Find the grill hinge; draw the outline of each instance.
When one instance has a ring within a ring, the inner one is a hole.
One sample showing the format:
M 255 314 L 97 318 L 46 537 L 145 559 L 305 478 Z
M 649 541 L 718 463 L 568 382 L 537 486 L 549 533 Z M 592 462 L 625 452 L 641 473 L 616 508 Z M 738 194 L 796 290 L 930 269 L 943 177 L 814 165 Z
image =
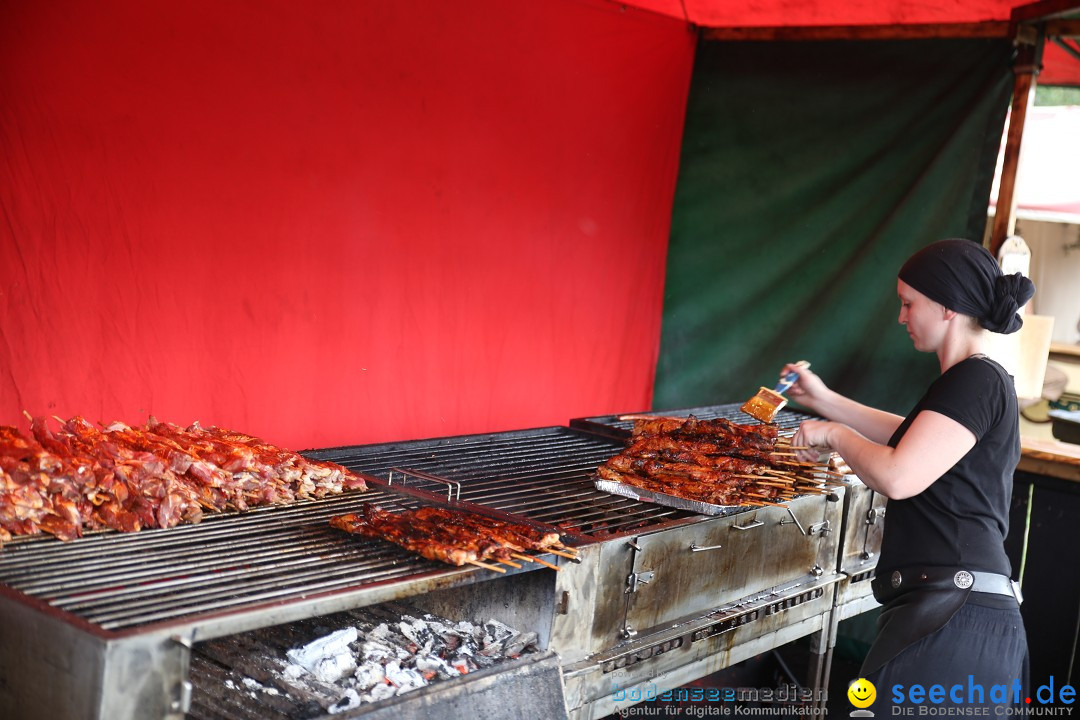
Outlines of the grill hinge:
M 654 579 L 654 571 L 642 571 L 640 572 L 634 572 L 629 575 L 627 579 L 627 588 L 624 593 L 633 593 L 637 592 L 640 586 L 647 584 Z

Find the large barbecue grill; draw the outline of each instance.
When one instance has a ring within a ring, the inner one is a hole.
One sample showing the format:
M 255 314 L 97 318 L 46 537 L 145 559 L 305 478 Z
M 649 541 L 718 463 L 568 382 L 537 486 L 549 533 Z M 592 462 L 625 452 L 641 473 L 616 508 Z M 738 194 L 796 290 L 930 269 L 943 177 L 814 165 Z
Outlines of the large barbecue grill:
M 12 716 L 102 718 L 147 717 L 179 718 L 191 708 L 236 706 L 235 718 L 259 712 L 237 692 L 234 703 L 200 702 L 209 680 L 203 642 L 243 644 L 243 634 L 298 622 L 404 598 L 445 616 L 491 617 L 540 635 L 541 656 L 511 669 L 526 684 L 540 681 L 576 719 L 598 717 L 619 709 L 612 690 L 648 684 L 670 688 L 807 634 L 828 632 L 839 583 L 847 577 L 839 569 L 845 488 L 832 496 L 808 495 L 780 507 L 748 508 L 725 517 L 709 517 L 600 492 L 593 486 L 593 470 L 624 447 L 618 418 L 591 418 L 563 427 L 311 451 L 309 457 L 336 461 L 370 477 L 370 490 L 299 504 L 207 518 L 197 525 L 127 534 L 103 533 L 66 543 L 43 537 L 19 538 L 0 551 L 0 706 Z M 480 512 L 557 528 L 580 553 L 578 563 L 546 555 L 561 571 L 527 563 L 502 575 L 474 567 L 455 568 L 423 559 L 387 543 L 347 535 L 328 527 L 329 516 L 356 511 L 367 501 L 392 511 L 428 504 L 466 503 Z M 390 702 L 399 717 L 438 701 L 475 715 L 462 682 Z M 344 717 L 383 712 L 381 702 Z M 785 410 L 777 420 L 792 425 L 797 415 Z M 560 664 L 556 686 L 551 685 L 551 662 Z M 735 406 L 718 406 L 713 417 L 734 412 Z

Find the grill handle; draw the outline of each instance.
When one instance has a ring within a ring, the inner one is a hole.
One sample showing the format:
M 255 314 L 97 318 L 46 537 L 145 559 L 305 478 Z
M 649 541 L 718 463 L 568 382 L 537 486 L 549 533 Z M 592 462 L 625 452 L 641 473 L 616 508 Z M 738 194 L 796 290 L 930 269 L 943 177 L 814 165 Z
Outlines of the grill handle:
M 745 531 L 758 527 L 763 526 L 764 522 L 760 520 L 754 520 L 745 525 L 740 525 L 734 524 L 730 527 L 734 530 Z
M 722 548 L 722 545 L 704 546 L 699 546 L 694 542 L 689 548 L 691 552 L 697 552 L 718 549 Z

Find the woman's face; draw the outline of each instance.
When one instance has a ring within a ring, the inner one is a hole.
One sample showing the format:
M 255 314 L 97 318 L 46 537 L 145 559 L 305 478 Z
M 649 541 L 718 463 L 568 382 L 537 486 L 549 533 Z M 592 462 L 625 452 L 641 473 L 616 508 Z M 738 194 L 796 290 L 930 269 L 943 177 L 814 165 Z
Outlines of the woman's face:
M 944 306 L 930 299 L 898 278 L 897 291 L 901 304 L 898 322 L 906 327 L 916 350 L 927 352 L 935 352 L 942 341 L 947 326 Z

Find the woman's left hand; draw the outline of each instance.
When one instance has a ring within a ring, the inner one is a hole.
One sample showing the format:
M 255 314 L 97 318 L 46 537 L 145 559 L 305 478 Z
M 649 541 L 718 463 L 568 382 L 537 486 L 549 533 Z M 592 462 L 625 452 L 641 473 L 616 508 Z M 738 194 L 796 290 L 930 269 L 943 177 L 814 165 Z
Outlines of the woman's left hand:
M 821 420 L 808 420 L 801 423 L 792 440 L 792 445 L 803 449 L 795 450 L 797 459 L 804 462 L 821 462 L 833 451 L 829 439 L 829 433 L 834 423 Z

